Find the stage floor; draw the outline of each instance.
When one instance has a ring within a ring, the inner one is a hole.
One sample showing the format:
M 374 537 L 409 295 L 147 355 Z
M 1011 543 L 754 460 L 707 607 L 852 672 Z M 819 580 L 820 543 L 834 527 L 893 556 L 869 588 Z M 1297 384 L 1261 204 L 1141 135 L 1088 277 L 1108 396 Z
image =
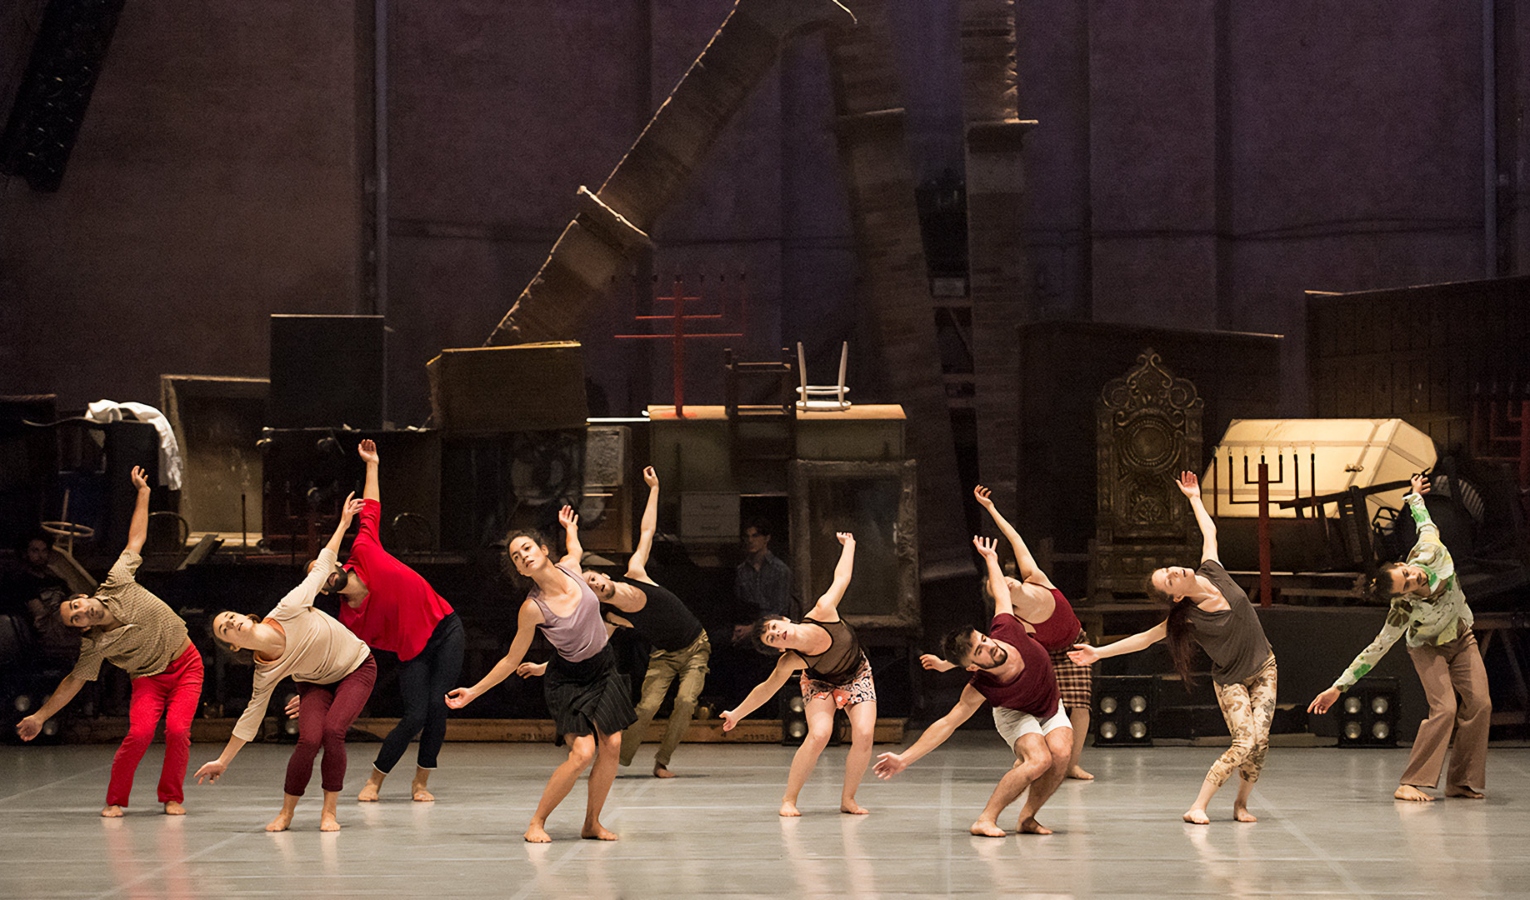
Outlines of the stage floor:
M 376 744 L 353 744 L 339 834 L 318 833 L 318 772 L 291 831 L 271 836 L 261 829 L 276 811 L 288 747 L 251 744 L 218 786 L 188 785 L 186 818 L 165 817 L 153 801 L 161 747 L 154 746 L 139 771 L 133 806 L 124 820 L 99 818 L 113 747 L 0 747 L 0 895 L 7 898 L 460 897 L 895 897 L 931 895 L 1101 897 L 1508 897 L 1530 892 L 1530 748 L 1493 745 L 1487 800 L 1405 804 L 1390 799 L 1407 750 L 1273 749 L 1250 806 L 1261 821 L 1248 826 L 1230 821 L 1231 785 L 1216 798 L 1209 827 L 1179 821 L 1218 749 L 1202 747 L 1086 750 L 1084 763 L 1099 777 L 1094 783 L 1066 782 L 1040 816 L 1057 834 L 983 839 L 966 832 L 1010 758 L 994 734 L 964 732 L 889 783 L 869 775 L 858 797 L 872 815 L 856 818 L 836 812 L 844 748 L 829 748 L 803 795 L 801 820 L 775 815 L 792 749 L 766 745 L 683 745 L 674 760 L 681 777 L 663 782 L 646 776 L 651 750 L 617 780 L 602 820 L 622 837 L 615 844 L 577 839 L 584 803 L 582 783 L 551 818 L 552 845 L 527 845 L 519 838 L 548 775 L 563 753 L 549 745 L 449 744 L 432 785 L 439 802 L 412 804 L 403 763 L 380 804 L 355 802 Z M 191 767 L 215 756 L 217 747 L 195 745 Z M 1018 806 L 1001 823 L 1012 829 Z

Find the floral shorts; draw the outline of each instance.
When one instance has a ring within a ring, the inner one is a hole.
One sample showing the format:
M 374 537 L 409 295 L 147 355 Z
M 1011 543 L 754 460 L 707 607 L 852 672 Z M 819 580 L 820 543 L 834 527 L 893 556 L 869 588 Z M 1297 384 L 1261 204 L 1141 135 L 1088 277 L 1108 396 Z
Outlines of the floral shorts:
M 849 683 L 835 684 L 812 678 L 804 670 L 800 682 L 802 693 L 805 701 L 819 698 L 832 700 L 837 710 L 863 702 L 875 702 L 876 694 L 872 671 L 869 662 L 863 654 L 858 669 Z

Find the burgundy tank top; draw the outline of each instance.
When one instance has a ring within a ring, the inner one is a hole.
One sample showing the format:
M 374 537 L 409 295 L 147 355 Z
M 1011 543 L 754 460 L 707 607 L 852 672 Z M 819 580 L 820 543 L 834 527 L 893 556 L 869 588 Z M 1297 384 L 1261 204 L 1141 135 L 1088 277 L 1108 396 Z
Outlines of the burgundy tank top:
M 1051 592 L 1055 599 L 1055 607 L 1051 616 L 1042 623 L 1028 622 L 1034 629 L 1034 640 L 1049 651 L 1069 649 L 1076 643 L 1083 628 L 1069 602 L 1060 590 L 1052 587 Z

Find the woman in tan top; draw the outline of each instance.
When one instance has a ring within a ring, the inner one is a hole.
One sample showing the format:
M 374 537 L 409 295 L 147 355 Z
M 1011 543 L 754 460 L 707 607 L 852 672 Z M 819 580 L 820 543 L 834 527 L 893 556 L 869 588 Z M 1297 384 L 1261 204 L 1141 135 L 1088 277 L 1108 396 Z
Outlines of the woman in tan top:
M 244 745 L 258 734 L 274 686 L 285 677 L 292 676 L 300 696 L 299 739 L 287 766 L 282 810 L 265 828 L 274 833 L 289 828 L 298 802 L 305 790 L 320 748 L 324 751 L 321 773 L 324 796 L 319 830 L 338 831 L 337 804 L 346 769 L 345 734 L 369 698 L 376 678 L 376 665 L 366 644 L 328 614 L 313 608 L 314 599 L 336 566 L 339 544 L 364 502 L 348 495 L 336 530 L 301 584 L 291 592 L 264 618 L 231 612 L 220 612 L 213 620 L 213 636 L 230 651 L 251 651 L 255 668 L 253 694 L 220 758 L 203 765 L 195 774 L 199 784 L 205 777 L 215 783 Z

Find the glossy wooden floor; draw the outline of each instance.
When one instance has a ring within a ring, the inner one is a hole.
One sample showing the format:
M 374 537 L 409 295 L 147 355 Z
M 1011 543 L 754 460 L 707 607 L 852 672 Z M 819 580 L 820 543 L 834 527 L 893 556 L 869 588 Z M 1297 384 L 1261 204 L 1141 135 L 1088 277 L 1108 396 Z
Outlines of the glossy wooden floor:
M 354 802 L 376 744 L 353 745 L 339 834 L 318 833 L 317 777 L 291 832 L 272 836 L 262 830 L 277 808 L 287 747 L 251 744 L 218 786 L 189 786 L 186 818 L 165 817 L 153 801 L 160 749 L 154 746 L 140 769 L 133 804 L 124 820 L 99 818 L 113 747 L 0 747 L 0 898 L 468 897 L 896 897 L 945 895 L 1027 897 L 1505 897 L 1530 895 L 1530 748 L 1495 745 L 1490 756 L 1487 800 L 1404 804 L 1389 799 L 1407 750 L 1273 749 L 1251 807 L 1261 820 L 1250 826 L 1230 821 L 1231 789 L 1218 796 L 1208 828 L 1180 822 L 1216 748 L 1088 749 L 1084 762 L 1100 779 L 1065 783 L 1041 817 L 1056 835 L 973 838 L 966 830 L 1009 761 L 996 735 L 966 731 L 890 783 L 868 778 L 859 796 L 872 815 L 854 818 L 836 812 L 844 748 L 829 749 L 802 798 L 803 818 L 784 821 L 775 814 L 792 749 L 775 746 L 683 745 L 673 764 L 682 777 L 663 782 L 628 769 L 615 785 L 603 821 L 622 836 L 615 844 L 577 839 L 585 799 L 581 784 L 549 822 L 553 845 L 529 846 L 519 838 L 560 750 L 544 745 L 449 744 L 432 785 L 440 802 L 420 805 L 405 799 L 404 783 L 388 784 L 381 804 Z M 193 770 L 217 748 L 193 746 Z

